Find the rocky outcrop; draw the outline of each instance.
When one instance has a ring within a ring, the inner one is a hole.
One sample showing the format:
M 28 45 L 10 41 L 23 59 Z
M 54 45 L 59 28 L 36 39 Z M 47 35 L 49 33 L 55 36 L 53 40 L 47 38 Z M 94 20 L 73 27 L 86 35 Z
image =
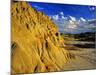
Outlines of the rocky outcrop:
M 12 37 L 11 35 L 12 40 L 11 38 L 12 47 L 11 45 L 12 52 L 11 59 L 11 68 L 12 74 L 23 73 L 27 73 L 42 72 L 59 71 L 63 69 L 64 64 L 70 59 L 67 57 L 69 53 L 68 51 L 63 49 L 62 47 L 64 43 L 64 41 L 60 35 L 56 26 L 50 19 L 50 18 L 43 13 L 42 12 L 38 12 L 37 10 L 32 8 L 27 2 L 23 2 L 19 1 L 21 2 L 12 2 L 11 13 L 12 22 L 10 23 L 12 24 L 11 27 L 12 27 L 11 31 Z

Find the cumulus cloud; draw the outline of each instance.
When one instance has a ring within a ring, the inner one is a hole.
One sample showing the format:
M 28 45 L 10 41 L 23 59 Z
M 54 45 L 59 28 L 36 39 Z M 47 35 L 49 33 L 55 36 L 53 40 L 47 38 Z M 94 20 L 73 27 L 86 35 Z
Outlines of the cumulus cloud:
M 62 15 L 64 15 L 64 13 L 62 12 L 59 13 Z
M 78 21 L 74 22 L 70 20 L 69 24 L 67 24 L 65 29 L 63 29 L 65 30 L 61 32 L 63 32 L 75 34 L 78 33 L 90 32 L 94 32 L 96 27 L 95 25 L 95 21 L 92 20 L 90 24 L 90 21 L 85 21 L 78 23 Z
M 58 20 L 59 19 L 59 15 L 58 14 L 51 17 L 55 20 Z
M 73 21 L 71 20 L 69 20 L 70 24 L 73 24 Z
M 69 16 L 72 21 L 76 21 L 76 18 L 72 16 Z
M 81 16 L 80 20 L 85 22 L 86 20 L 82 17 Z
M 58 19 L 62 20 L 61 19 L 65 20 L 63 19 L 67 20 L 67 17 L 63 14 L 65 13 L 61 12 L 55 15 L 51 16 L 50 17 L 54 20 L 60 20 Z
M 62 19 L 66 19 L 67 21 L 68 18 L 64 16 L 62 16 Z
M 95 31 L 95 26 L 96 28 L 95 23 L 96 25 L 96 20 L 95 19 L 87 20 L 83 17 L 81 17 L 78 19 L 77 20 L 74 16 L 70 16 L 69 14 L 69 16 L 65 16 L 61 11 L 60 13 L 52 16 L 51 17 L 56 25 L 57 25 L 60 32 L 63 33 L 72 33 L 72 34 L 85 32 L 94 31 Z M 61 14 L 62 14 L 62 15 L 61 16 Z

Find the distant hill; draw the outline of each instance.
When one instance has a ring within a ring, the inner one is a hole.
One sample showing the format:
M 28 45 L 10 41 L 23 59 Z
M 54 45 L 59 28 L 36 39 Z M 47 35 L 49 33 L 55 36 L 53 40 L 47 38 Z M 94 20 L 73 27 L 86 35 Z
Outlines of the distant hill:
M 66 37 L 70 37 L 68 38 L 72 37 L 79 40 L 80 41 L 91 41 L 95 42 L 96 40 L 96 32 L 84 32 L 86 33 L 75 34 L 65 33 L 67 34 L 61 33 L 60 34 Z
M 84 41 L 95 41 L 96 39 L 96 33 L 94 32 L 87 32 L 85 33 L 81 33 L 76 35 L 75 38 L 79 38 L 79 40 Z

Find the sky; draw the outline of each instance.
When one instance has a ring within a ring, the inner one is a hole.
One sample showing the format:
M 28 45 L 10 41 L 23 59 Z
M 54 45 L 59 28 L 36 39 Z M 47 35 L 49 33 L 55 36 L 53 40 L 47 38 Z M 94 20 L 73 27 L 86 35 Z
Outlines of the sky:
M 58 27 L 59 31 L 62 33 L 68 33 L 75 34 L 87 32 L 94 32 L 96 27 L 96 6 L 85 5 L 81 5 L 65 4 L 50 3 L 36 2 L 29 2 L 30 5 L 37 10 L 42 12 L 49 16 L 52 20 Z

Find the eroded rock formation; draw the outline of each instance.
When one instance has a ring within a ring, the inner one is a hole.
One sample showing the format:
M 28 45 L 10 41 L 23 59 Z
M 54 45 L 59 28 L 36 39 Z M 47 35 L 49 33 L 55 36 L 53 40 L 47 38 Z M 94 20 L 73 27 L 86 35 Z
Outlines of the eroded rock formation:
M 11 27 L 12 27 L 11 33 L 12 31 L 12 37 L 11 35 L 12 41 L 11 39 L 12 47 L 11 45 L 12 50 L 12 54 L 11 59 L 12 57 L 11 64 L 11 68 L 12 74 L 23 73 L 29 73 L 40 72 L 44 72 L 57 71 L 62 70 L 62 69 L 64 65 L 69 59 L 67 56 L 68 56 L 69 52 L 66 50 L 62 48 L 64 41 L 60 35 L 56 26 L 50 19 L 50 18 L 43 13 L 38 11 L 30 6 L 27 2 L 23 2 L 19 1 L 21 2 L 12 2 L 11 13 L 12 23 Z

